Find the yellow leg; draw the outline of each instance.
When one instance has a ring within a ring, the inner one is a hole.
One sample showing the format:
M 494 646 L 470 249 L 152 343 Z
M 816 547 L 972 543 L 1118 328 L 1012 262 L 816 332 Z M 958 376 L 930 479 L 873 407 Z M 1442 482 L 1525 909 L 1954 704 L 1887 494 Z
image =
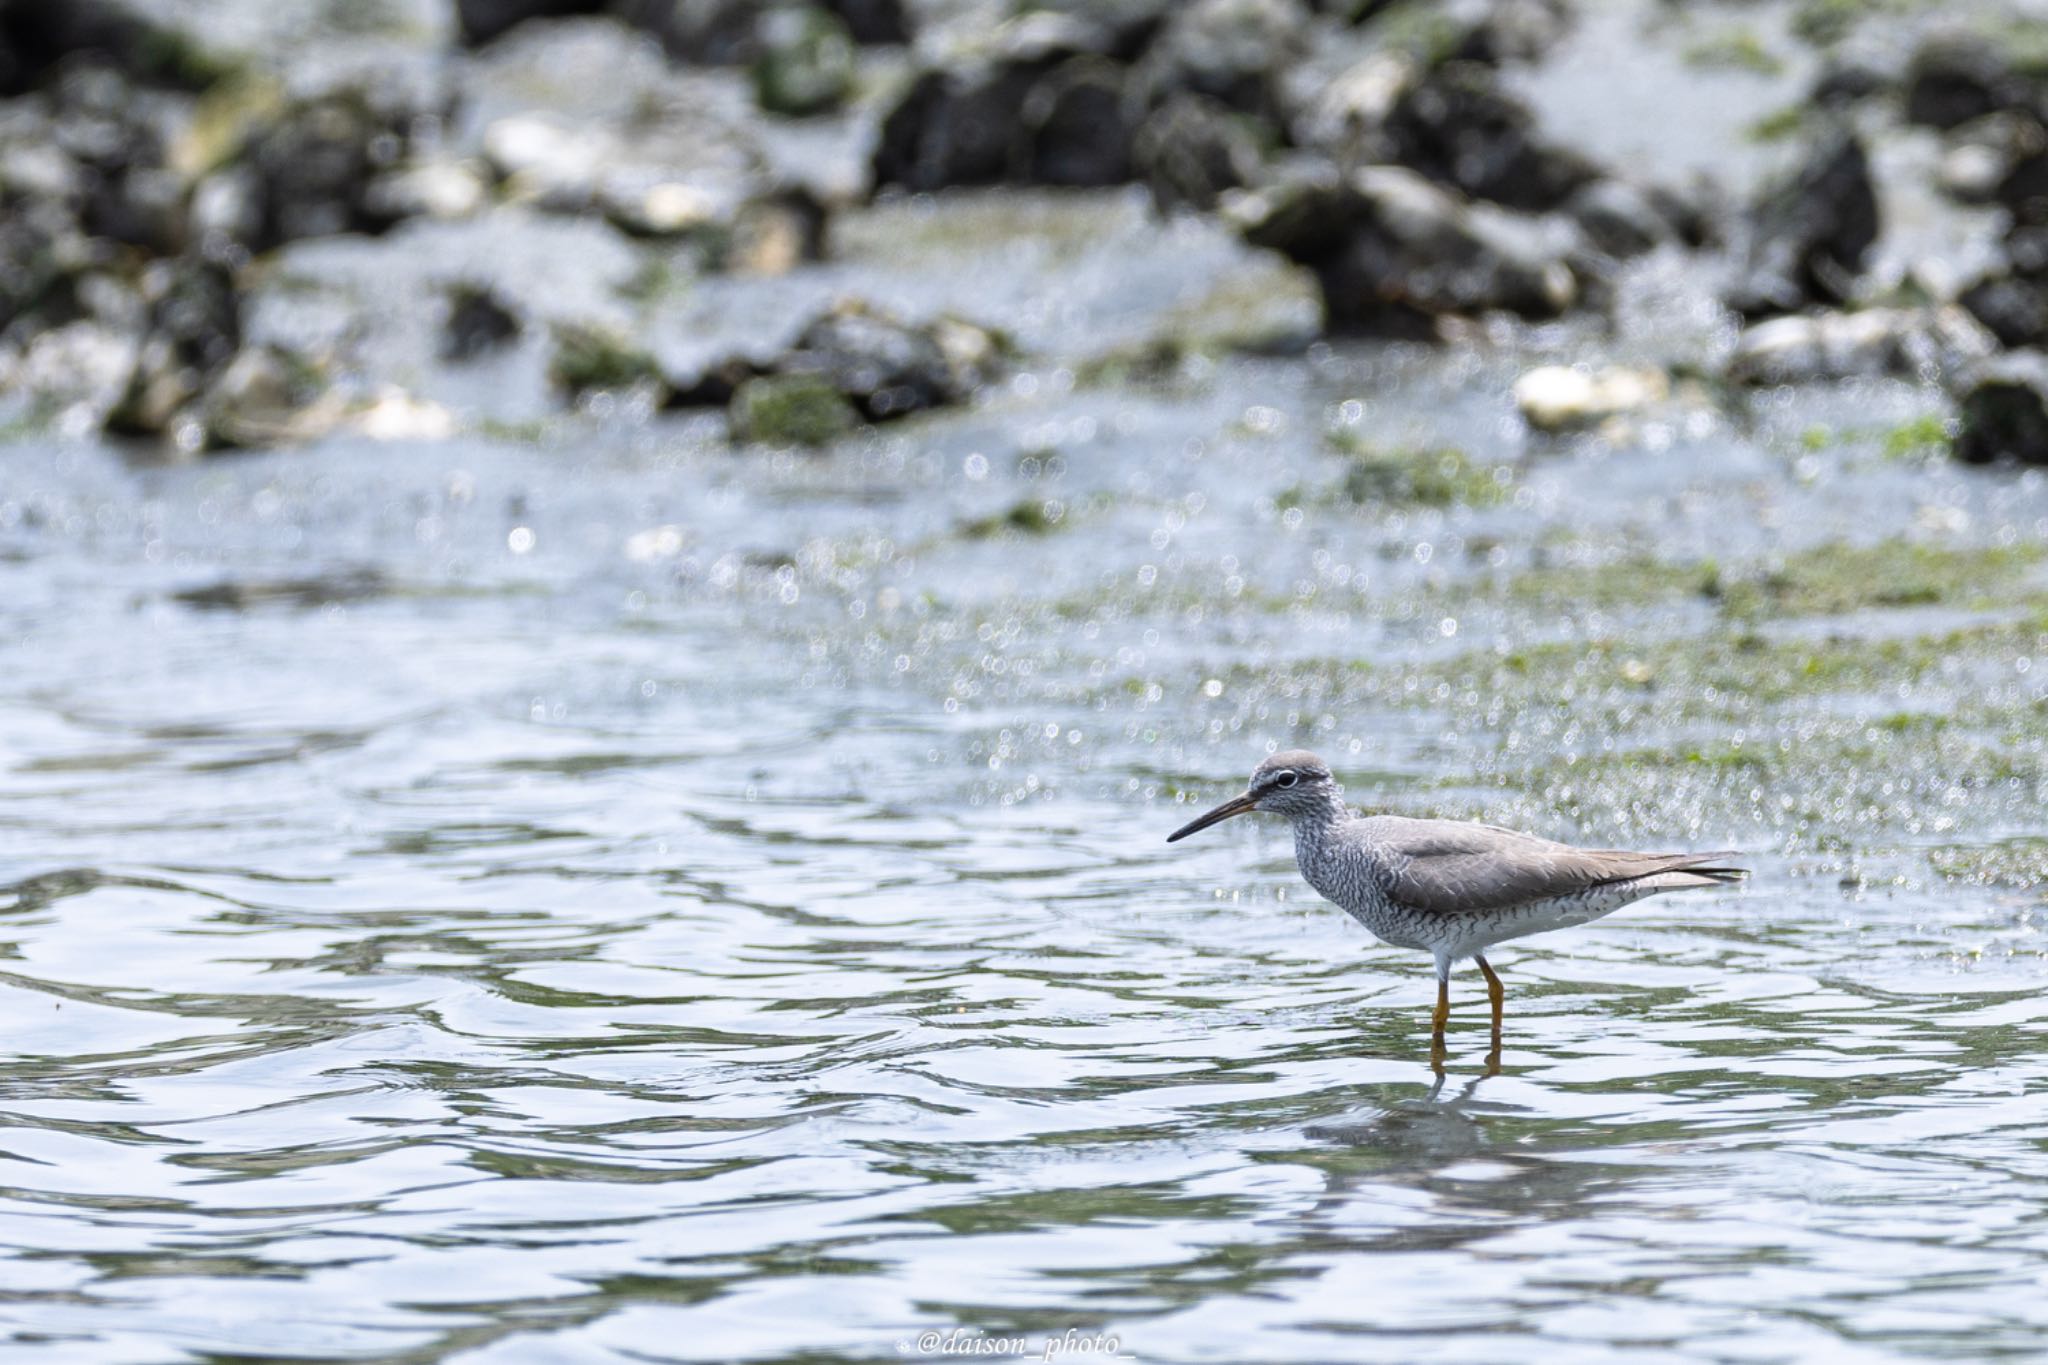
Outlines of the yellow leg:
M 1485 976 L 1491 1008 L 1492 1030 L 1492 1048 L 1497 1054 L 1502 1045 L 1502 1039 L 1505 992 L 1503 982 L 1483 957 L 1475 957 L 1475 961 Z
M 1430 1066 L 1442 1080 L 1446 1058 L 1446 1033 L 1449 1011 L 1448 974 L 1439 976 L 1437 1001 L 1432 1014 L 1433 1029 L 1431 1043 Z

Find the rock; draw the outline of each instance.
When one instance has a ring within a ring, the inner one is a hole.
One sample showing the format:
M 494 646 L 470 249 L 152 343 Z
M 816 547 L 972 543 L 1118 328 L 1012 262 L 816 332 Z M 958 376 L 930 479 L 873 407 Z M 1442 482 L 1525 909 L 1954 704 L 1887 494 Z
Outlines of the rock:
M 1139 64 L 1139 78 L 1154 104 L 1175 91 L 1200 94 L 1257 117 L 1278 122 L 1283 112 L 1281 79 L 1305 55 L 1309 15 L 1301 0 L 1191 0 L 1175 8 Z
M 111 260 L 112 269 L 97 269 L 81 274 L 68 283 L 68 301 L 84 318 L 101 323 L 131 336 L 140 336 L 149 324 L 149 305 L 142 293 L 131 260 L 116 256 Z M 145 267 L 145 276 L 153 268 Z
M 140 286 L 148 310 L 143 339 L 122 399 L 106 420 L 109 429 L 123 435 L 158 435 L 171 432 L 180 416 L 215 381 L 242 346 L 241 303 L 230 272 L 217 263 L 197 258 L 152 263 L 143 273 Z
M 458 424 L 453 414 L 438 404 L 422 400 L 394 386 L 384 386 L 348 415 L 348 428 L 371 440 L 383 442 L 416 442 L 445 440 L 457 434 Z
M 1133 137 L 1131 159 L 1134 172 L 1144 182 L 1161 210 L 1183 205 L 1205 211 L 1214 208 L 1222 193 L 1254 183 L 1264 158 L 1244 116 L 1207 97 L 1184 93 L 1171 96 L 1145 119 Z
M 1828 51 L 1809 91 L 1807 102 L 1818 109 L 1844 110 L 1858 102 L 1895 91 L 1905 82 L 1904 69 L 1893 47 L 1861 43 Z
M 248 169 L 231 166 L 205 176 L 194 186 L 189 203 L 188 233 L 197 250 L 216 259 L 248 259 L 248 243 L 255 241 L 263 227 L 258 187 Z
M 735 354 L 691 355 L 684 363 L 664 366 L 664 380 L 668 390 L 668 405 L 675 408 L 726 407 L 742 386 L 767 372 L 767 362 L 758 357 Z
M 725 230 L 756 195 L 771 191 L 759 153 L 707 114 L 677 110 L 674 117 L 626 130 L 544 114 L 516 114 L 493 122 L 484 132 L 485 157 L 504 180 L 507 197 L 559 213 L 601 212 L 624 230 L 640 236 L 664 237 Z
M 657 36 L 668 55 L 676 61 L 702 65 L 739 65 L 753 61 L 760 52 L 758 23 L 763 0 L 621 0 L 616 11 L 627 21 Z
M 573 399 L 590 393 L 643 389 L 666 393 L 661 372 L 653 356 L 623 331 L 599 324 L 559 323 L 553 328 L 555 349 L 548 371 L 552 383 Z
M 1302 263 L 1321 261 L 1339 253 L 1370 216 L 1371 208 L 1355 177 L 1344 175 L 1327 163 L 1303 162 L 1287 164 L 1270 182 L 1253 189 L 1224 195 L 1219 207 L 1223 217 L 1250 245 L 1276 251 Z
M 2014 349 L 2048 347 L 2048 227 L 2017 222 L 2006 236 L 2006 265 L 1985 274 L 1962 290 L 1957 301 L 2002 344 Z
M 1070 21 L 1081 20 L 1097 35 L 1091 44 L 1092 49 L 1123 63 L 1136 61 L 1152 43 L 1167 20 L 1184 0 L 1032 0 L 1030 8 L 1056 13 Z
M 777 187 L 746 110 L 709 97 L 701 79 L 678 79 L 655 41 L 608 19 L 570 19 L 515 31 L 475 61 L 465 84 L 465 99 L 473 103 L 484 161 L 499 179 L 499 198 L 561 214 L 599 213 L 635 235 L 663 237 L 723 233 L 746 204 Z
M 1457 36 L 1447 51 L 1449 58 L 1495 64 L 1535 61 L 1549 51 L 1569 30 L 1571 17 L 1566 0 L 1452 0 L 1443 6 L 1443 20 Z
M 679 112 L 694 126 L 736 122 L 749 116 L 749 110 L 733 107 L 731 82 L 676 71 L 677 58 L 666 52 L 656 35 L 608 16 L 558 19 L 522 27 L 464 62 L 461 72 L 462 111 L 466 128 L 485 127 L 512 114 L 545 114 L 570 125 L 602 125 L 623 136 Z M 761 6 L 747 5 L 749 32 Z M 713 105 L 726 112 L 707 119 Z
M 924 326 L 913 326 L 860 301 L 848 301 L 816 320 L 799 336 L 791 352 L 775 366 L 783 374 L 819 375 L 840 394 L 854 402 L 869 419 L 880 421 L 962 401 L 991 378 L 1001 358 L 1002 342 L 990 332 L 956 320 L 942 319 Z
M 735 274 L 770 276 L 786 274 L 798 266 L 824 258 L 827 223 L 827 210 L 815 197 L 799 189 L 767 194 L 742 206 L 712 263 L 719 269 Z
M 2048 151 L 2036 149 L 2016 158 L 1994 191 L 1995 200 L 2007 208 L 2016 227 L 2034 227 L 2048 225 Z
M 2048 355 L 2032 350 L 2013 351 L 1983 363 L 1967 376 L 1961 386 L 1960 429 L 1954 444 L 1955 457 L 1967 463 L 1984 464 L 2011 461 L 2032 465 L 2048 465 Z
M 1029 149 L 1029 162 L 1023 177 L 1034 184 L 1095 187 L 1125 183 L 1132 177 L 1132 130 L 1124 67 L 1103 57 L 1084 56 L 1071 59 L 1034 84 L 1020 111 L 1020 127 Z
M 516 340 L 522 329 L 517 313 L 487 285 L 460 283 L 447 290 L 448 311 L 443 331 L 442 358 L 457 363 L 475 360 Z
M 605 9 L 605 0 L 454 0 L 461 36 L 469 44 L 478 45 L 488 42 L 529 19 L 596 13 Z
M 1746 266 L 1727 298 L 1732 308 L 1749 317 L 1794 311 L 1812 302 L 1847 302 L 1865 256 L 1879 232 L 1879 209 L 1866 153 L 1854 132 L 1840 126 L 1817 140 L 1793 173 L 1766 191 L 1752 208 Z
M 1426 75 L 1425 64 L 1413 54 L 1396 49 L 1376 50 L 1341 70 L 1305 100 L 1288 128 L 1296 146 L 1314 148 L 1347 166 L 1388 163 L 1396 159 L 1397 150 L 1387 130 L 1397 106 Z
M 1905 74 L 1904 93 L 1905 115 L 1912 122 L 1947 129 L 2000 110 L 2025 109 L 2039 105 L 2039 92 L 2032 82 L 2015 71 L 2008 55 L 1984 36 L 1963 33 L 1934 35 L 1916 50 Z
M 575 125 L 559 117 L 543 114 L 519 114 L 496 120 L 484 130 L 483 149 L 488 164 L 504 185 L 505 196 L 511 201 L 530 203 L 556 212 L 574 212 L 589 208 L 597 190 L 595 164 L 611 152 L 612 140 L 603 129 Z
M 891 45 L 908 43 L 911 38 L 911 30 L 901 0 L 827 0 L 827 6 L 841 21 L 856 42 L 865 45 Z
M 1944 192 L 1963 203 L 1988 204 L 1997 202 L 2002 188 L 2021 162 L 2048 149 L 2048 134 L 2034 115 L 2002 110 L 1954 127 L 1946 138 L 1937 178 Z
M 18 107 L 14 116 L 0 126 L 0 189 L 12 202 L 55 201 L 74 212 L 84 194 L 83 169 L 57 144 L 47 120 L 39 116 L 23 117 Z
M 413 217 L 452 219 L 467 217 L 486 209 L 491 199 L 487 168 L 471 160 L 442 158 L 407 166 L 375 176 L 365 188 L 364 205 L 372 220 L 394 222 Z
M 1009 345 L 999 334 L 949 316 L 913 325 L 859 299 L 846 298 L 768 346 L 760 346 L 756 335 L 737 336 L 734 350 L 698 347 L 685 356 L 668 353 L 666 377 L 674 405 L 726 404 L 751 380 L 766 376 L 803 376 L 826 384 L 864 420 L 885 421 L 968 400 L 1001 371 Z
M 714 195 L 698 185 L 680 181 L 658 180 L 642 186 L 614 183 L 601 187 L 600 201 L 612 223 L 636 237 L 669 238 L 691 235 L 714 236 L 738 217 L 745 203 Z
M 1389 8 L 1394 0 L 1310 0 L 1316 11 L 1346 25 L 1358 25 L 1375 17 Z
M 1549 434 L 1597 424 L 1614 417 L 1648 408 L 1669 398 L 1669 379 L 1662 370 L 1614 367 L 1593 371 L 1567 366 L 1542 366 L 1524 373 L 1513 385 L 1513 397 L 1520 412 L 1532 428 Z
M 1533 317 L 1556 316 L 1574 301 L 1577 282 L 1555 244 L 1545 240 L 1538 225 L 1465 200 L 1413 172 L 1396 167 L 1371 167 L 1343 176 L 1326 167 L 1298 168 L 1269 186 L 1225 196 L 1222 210 L 1250 244 L 1277 250 L 1315 271 L 1323 292 L 1327 323 L 1333 328 L 1402 333 L 1427 332 L 1436 317 L 1502 310 Z
M 1959 302 L 2006 347 L 2048 346 L 2048 276 L 2008 273 L 1984 278 L 1962 291 Z
M 118 256 L 163 254 L 178 251 L 187 233 L 183 183 L 168 167 L 159 124 L 174 117 L 186 99 L 134 87 L 114 68 L 79 61 L 59 72 L 53 88 L 0 106 L 0 330 L 28 311 L 44 315 L 45 322 L 65 322 L 76 318 L 62 297 L 67 281 Z
M 1454 60 L 1477 61 L 1491 65 L 1534 61 L 1549 51 L 1569 30 L 1572 15 L 1566 0 L 1436 0 L 1428 5 L 1401 3 L 1396 0 L 1319 0 L 1319 7 L 1343 21 L 1368 26 L 1381 47 L 1403 47 L 1430 61 Z
M 2048 279 L 2048 225 L 2023 224 L 2015 223 L 2008 229 L 2003 242 L 2006 257 L 2014 273 Z
M 178 102 L 136 87 L 112 66 L 89 63 L 67 66 L 53 93 L 50 114 L 53 139 L 80 171 L 80 226 L 88 234 L 163 255 L 181 249 L 186 234 L 185 183 L 169 166 L 162 127 L 179 115 Z
M 334 431 L 347 417 L 347 403 L 330 387 L 321 368 L 307 358 L 280 347 L 265 345 L 246 348 L 229 363 L 200 405 L 204 446 L 215 449 L 260 448 L 309 442 Z
M 843 104 L 853 86 L 855 74 L 854 41 L 845 24 L 829 11 L 809 5 L 769 9 L 757 22 L 759 52 L 753 59 L 751 73 L 756 102 L 766 112 L 802 118 L 826 112 Z
M 16 96 L 34 89 L 57 63 L 73 53 L 83 51 L 111 55 L 138 48 L 144 29 L 139 17 L 122 5 L 80 0 L 70 4 L 31 4 L 15 0 L 0 4 L 0 95 Z
M 1891 375 L 1931 381 L 1951 376 L 1996 350 L 1994 338 L 1963 309 L 1952 306 L 1912 309 L 1879 308 L 1773 318 L 1748 327 L 1741 335 L 1727 373 L 1730 382 L 1746 385 L 1778 385 Z
M 1577 222 L 1589 241 L 1599 250 L 1618 259 L 1646 253 L 1661 242 L 1683 238 L 1682 226 L 1672 220 L 1671 211 L 1653 194 L 1619 179 L 1601 178 L 1583 186 L 1564 204 L 1564 211 Z
M 352 403 L 389 385 L 487 422 L 518 426 L 547 418 L 572 400 L 548 372 L 557 354 L 557 324 L 639 340 L 661 291 L 681 290 L 694 280 L 691 250 L 638 246 L 597 215 L 573 218 L 504 205 L 468 219 L 411 219 L 382 238 L 326 237 L 290 244 L 244 279 L 244 345 L 273 344 L 296 354 L 315 356 L 345 380 Z M 631 391 L 628 400 L 637 411 L 658 388 Z M 518 334 L 504 336 L 509 317 Z
M 40 332 L 28 342 L 3 387 L 26 401 L 32 413 L 53 422 L 69 434 L 82 436 L 98 430 L 122 396 L 135 363 L 137 348 L 134 338 L 96 321 L 80 320 Z
M 11 154 L 0 166 L 0 330 L 33 329 L 41 314 L 66 311 L 64 297 L 73 281 L 103 253 L 79 228 L 75 212 L 77 195 L 46 183 L 39 185 L 13 173 L 22 157 Z M 61 175 L 68 184 L 76 169 L 69 159 L 50 149 L 45 170 Z
M 874 182 L 922 192 L 949 186 L 1021 181 L 1028 177 L 1034 156 L 1024 128 L 1024 107 L 1041 77 L 1072 58 L 1088 54 L 1104 40 L 1101 33 L 1082 21 L 1051 13 L 1038 13 L 1007 22 L 970 51 L 945 55 L 918 75 L 883 122 L 873 161 Z
M 221 77 L 234 63 L 229 55 L 212 50 L 194 26 L 162 13 L 166 7 L 148 0 L 0 0 L 0 97 L 21 94 L 43 83 L 54 70 L 81 57 L 111 63 L 132 79 L 196 90 Z
M 824 446 L 855 429 L 860 420 L 854 408 L 827 377 L 815 374 L 780 374 L 749 379 L 739 386 L 729 405 L 729 426 L 734 440 L 779 446 Z
M 1536 133 L 1533 117 L 1520 100 L 1502 90 L 1489 67 L 1469 61 L 1445 63 L 1397 97 L 1383 131 L 1392 142 L 1393 160 L 1472 196 L 1530 212 L 1551 210 L 1597 175 L 1591 163 L 1577 154 L 1548 145 Z
M 370 71 L 289 99 L 275 117 L 257 123 L 242 149 L 238 164 L 248 173 L 255 227 L 251 248 L 261 251 L 301 238 L 349 232 L 380 232 L 391 226 L 402 203 L 373 191 L 378 177 L 407 163 L 419 130 L 434 125 L 448 113 L 436 92 L 422 88 L 400 74 L 387 78 Z
M 1718 244 L 1724 240 L 1722 217 L 1722 188 L 1707 172 L 1695 172 L 1682 183 L 1651 183 L 1641 187 L 1659 213 L 1674 229 L 1683 245 L 1695 249 Z

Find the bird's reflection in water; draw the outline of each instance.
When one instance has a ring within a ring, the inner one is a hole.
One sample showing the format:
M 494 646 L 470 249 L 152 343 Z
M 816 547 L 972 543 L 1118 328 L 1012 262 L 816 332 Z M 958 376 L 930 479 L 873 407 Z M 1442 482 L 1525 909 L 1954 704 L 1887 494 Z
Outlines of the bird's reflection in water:
M 1303 1217 L 1326 1227 L 1346 1225 L 1345 1241 L 1358 1248 L 1384 1250 L 1453 1245 L 1499 1233 L 1507 1224 L 1572 1219 L 1597 1200 L 1607 1200 L 1655 1168 L 1623 1161 L 1586 1159 L 1589 1134 L 1580 1121 L 1525 1105 L 1485 1098 L 1485 1084 L 1500 1074 L 1496 1057 L 1482 1071 L 1460 1080 L 1438 1069 L 1425 1092 L 1392 1099 L 1352 1121 L 1309 1126 L 1303 1136 L 1320 1145 L 1317 1161 L 1328 1179 L 1324 1194 Z M 1427 1193 L 1439 1214 L 1421 1225 L 1386 1227 L 1375 1213 L 1390 1186 Z M 1377 1232 L 1360 1236 L 1360 1224 L 1383 1224 Z
M 1517 1106 L 1483 1104 L 1476 1098 L 1480 1086 L 1498 1072 L 1492 1068 L 1466 1079 L 1447 1096 L 1448 1074 L 1439 1068 L 1424 1095 L 1396 1101 L 1353 1122 L 1314 1125 L 1305 1130 L 1306 1137 L 1338 1147 L 1369 1151 L 1385 1159 L 1385 1164 L 1375 1163 L 1377 1175 L 1428 1168 L 1485 1154 L 1491 1146 L 1486 1121 L 1489 1111 L 1504 1116 L 1529 1112 Z
M 1448 1050 L 1444 1036 L 1439 1034 L 1432 1038 L 1429 1065 L 1435 1076 L 1435 1081 L 1428 1097 L 1434 1099 L 1443 1087 L 1447 1077 Z M 1484 1062 L 1485 1069 L 1481 1078 L 1500 1075 L 1501 1069 L 1501 1034 L 1496 1024 L 1492 1049 L 1485 1055 Z

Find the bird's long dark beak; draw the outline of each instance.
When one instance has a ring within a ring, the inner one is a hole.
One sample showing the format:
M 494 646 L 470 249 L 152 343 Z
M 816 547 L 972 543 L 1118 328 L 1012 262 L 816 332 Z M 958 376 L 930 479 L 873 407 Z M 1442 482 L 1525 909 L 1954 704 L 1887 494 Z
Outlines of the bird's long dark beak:
M 1221 804 L 1177 830 L 1167 838 L 1167 843 L 1175 842 L 1203 829 L 1227 819 L 1256 809 L 1256 801 L 1251 792 L 1247 791 Z

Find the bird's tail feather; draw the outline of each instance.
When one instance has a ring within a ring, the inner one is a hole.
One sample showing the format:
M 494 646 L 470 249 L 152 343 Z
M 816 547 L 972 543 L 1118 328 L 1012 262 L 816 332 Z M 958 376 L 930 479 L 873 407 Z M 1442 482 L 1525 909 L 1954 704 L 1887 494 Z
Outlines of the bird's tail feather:
M 1660 875 L 1671 889 L 1681 889 L 1689 887 L 1724 886 L 1739 883 L 1749 875 L 1747 869 L 1733 868 L 1695 868 Z
M 1737 883 L 1749 876 L 1749 869 L 1729 864 L 1727 860 L 1740 856 L 1731 850 L 1674 856 L 1667 866 L 1654 875 L 1668 888 L 1677 889 L 1692 887 L 1723 886 Z

